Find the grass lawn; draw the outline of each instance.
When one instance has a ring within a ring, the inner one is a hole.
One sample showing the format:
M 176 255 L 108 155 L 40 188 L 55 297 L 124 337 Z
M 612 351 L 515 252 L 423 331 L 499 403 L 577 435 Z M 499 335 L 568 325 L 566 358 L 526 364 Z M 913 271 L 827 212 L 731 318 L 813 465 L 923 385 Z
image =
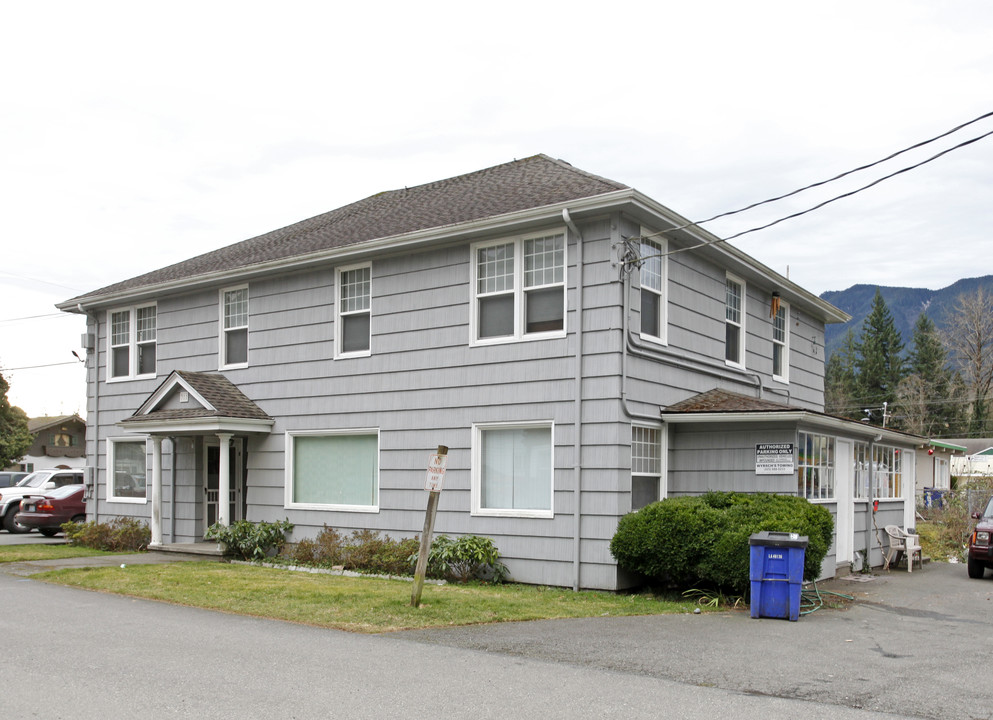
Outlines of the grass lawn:
M 362 633 L 376 633 L 410 629 L 557 618 L 638 615 L 692 612 L 696 605 L 684 599 L 668 600 L 645 594 L 629 595 L 510 584 L 504 585 L 424 585 L 421 608 L 410 608 L 412 585 L 405 581 L 306 573 L 257 566 L 208 562 L 102 568 L 64 569 L 35 575 L 31 577 L 71 586 L 239 614 L 270 618 Z
M 115 554 L 89 548 L 66 545 L 55 545 L 27 544 L 25 545 L 12 545 L 0 547 L 0 563 L 83 557 Z

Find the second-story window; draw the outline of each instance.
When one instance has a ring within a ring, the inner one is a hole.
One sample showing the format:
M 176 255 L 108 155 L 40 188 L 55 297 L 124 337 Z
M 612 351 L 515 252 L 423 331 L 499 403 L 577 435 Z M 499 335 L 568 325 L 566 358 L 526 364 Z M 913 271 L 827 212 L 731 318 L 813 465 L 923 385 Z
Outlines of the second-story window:
M 665 296 L 666 270 L 664 253 L 665 245 L 653 240 L 643 240 L 640 249 L 642 261 L 640 272 L 641 304 L 641 336 L 665 343 L 666 339 L 666 300 Z M 649 232 L 643 229 L 642 234 Z
M 220 363 L 222 368 L 247 366 L 248 362 L 249 291 L 247 286 L 242 287 L 226 289 L 221 292 L 221 314 Z
M 789 305 L 780 302 L 776 308 L 773 320 L 773 343 L 772 347 L 773 373 L 774 378 L 787 383 L 789 375 L 789 326 L 788 322 L 789 312 Z
M 727 363 L 744 367 L 745 363 L 745 309 L 744 305 L 745 287 L 744 282 L 729 274 L 726 279 L 726 338 L 725 347 Z
M 483 342 L 516 340 L 562 333 L 565 327 L 565 237 L 563 233 L 524 237 L 473 246 L 474 320 L 474 340 Z
M 365 265 L 360 267 L 340 268 L 337 272 L 337 282 L 338 288 L 336 310 L 336 355 L 340 357 L 370 354 L 371 322 L 371 266 Z
M 109 380 L 117 380 L 142 377 L 154 377 L 156 370 L 156 305 L 113 310 L 110 314 L 110 329 Z

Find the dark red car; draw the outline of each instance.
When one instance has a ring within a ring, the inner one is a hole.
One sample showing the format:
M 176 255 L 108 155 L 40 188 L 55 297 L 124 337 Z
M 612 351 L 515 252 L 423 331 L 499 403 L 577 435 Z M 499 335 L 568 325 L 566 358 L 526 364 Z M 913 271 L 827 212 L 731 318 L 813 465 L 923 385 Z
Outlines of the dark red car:
M 973 515 L 978 521 L 969 541 L 968 562 L 968 574 L 970 578 L 982 578 L 987 567 L 993 568 L 993 499 L 991 499 L 983 513 L 974 513 Z
M 84 522 L 86 518 L 84 497 L 85 485 L 67 485 L 53 490 L 42 496 L 26 496 L 21 500 L 19 512 L 15 515 L 15 521 L 28 528 L 37 528 L 41 534 L 49 538 L 60 532 L 62 523 L 70 521 L 77 522 Z

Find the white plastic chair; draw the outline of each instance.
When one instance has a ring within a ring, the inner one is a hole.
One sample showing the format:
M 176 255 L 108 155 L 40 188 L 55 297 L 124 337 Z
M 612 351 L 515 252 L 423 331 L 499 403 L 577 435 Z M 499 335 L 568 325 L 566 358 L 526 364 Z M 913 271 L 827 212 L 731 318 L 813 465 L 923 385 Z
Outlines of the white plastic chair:
M 899 563 L 899 557 L 902 553 L 907 559 L 908 572 L 912 572 L 915 554 L 922 568 L 922 551 L 919 536 L 910 534 L 895 525 L 886 525 L 885 530 L 889 538 L 889 549 L 886 556 L 884 569 L 888 570 L 891 563 L 895 557 Z

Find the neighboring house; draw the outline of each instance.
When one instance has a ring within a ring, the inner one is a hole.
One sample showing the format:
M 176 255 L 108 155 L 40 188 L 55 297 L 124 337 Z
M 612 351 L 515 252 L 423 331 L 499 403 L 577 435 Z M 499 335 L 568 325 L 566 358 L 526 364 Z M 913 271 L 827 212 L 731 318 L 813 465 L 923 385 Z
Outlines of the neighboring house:
M 944 440 L 929 439 L 922 451 L 917 456 L 917 492 L 920 497 L 927 487 L 941 490 L 951 489 L 952 465 L 964 458 L 967 448 L 963 445 Z
M 491 536 L 516 581 L 612 590 L 633 584 L 611 557 L 608 546 L 621 516 L 662 497 L 718 489 L 798 493 L 825 505 L 839 517 L 838 544 L 824 564 L 828 576 L 867 548 L 873 565 L 881 562 L 878 537 L 868 529 L 871 500 L 881 496 L 878 525 L 913 519 L 913 447 L 924 439 L 823 415 L 824 327 L 848 315 L 630 187 L 540 155 L 446 180 L 375 195 L 334 211 L 66 301 L 59 308 L 88 316 L 88 456 L 98 473 L 88 516 L 131 515 L 150 518 L 154 545 L 200 541 L 211 522 L 291 520 L 293 541 L 315 536 L 326 525 L 344 532 L 363 528 L 405 538 L 422 532 L 427 497 L 423 488 L 429 455 L 440 445 L 449 446 L 448 461 L 435 532 Z
M 955 477 L 993 477 L 993 439 L 987 438 L 980 439 L 958 439 L 953 442 L 961 444 L 964 448 L 965 455 L 952 458 L 951 463 L 951 475 Z
M 20 470 L 29 472 L 45 469 L 63 469 L 83 467 L 86 463 L 86 423 L 78 414 L 61 416 L 32 418 L 28 420 L 28 429 L 33 437 L 33 444 L 17 464 Z

